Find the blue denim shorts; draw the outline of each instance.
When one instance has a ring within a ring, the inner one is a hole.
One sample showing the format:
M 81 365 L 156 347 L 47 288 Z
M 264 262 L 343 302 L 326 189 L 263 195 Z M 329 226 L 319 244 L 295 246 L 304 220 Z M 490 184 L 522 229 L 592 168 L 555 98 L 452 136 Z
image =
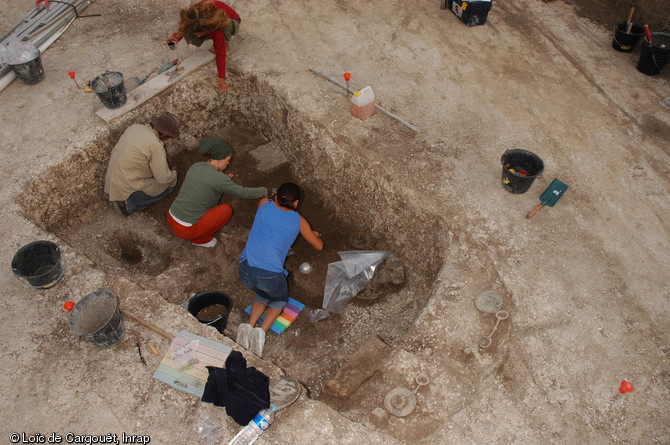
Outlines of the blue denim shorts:
M 273 272 L 250 266 L 246 260 L 239 264 L 238 270 L 241 283 L 246 287 L 254 291 L 256 295 L 251 302 L 257 302 L 274 309 L 281 310 L 288 304 L 288 285 L 287 280 L 283 273 L 279 272 Z

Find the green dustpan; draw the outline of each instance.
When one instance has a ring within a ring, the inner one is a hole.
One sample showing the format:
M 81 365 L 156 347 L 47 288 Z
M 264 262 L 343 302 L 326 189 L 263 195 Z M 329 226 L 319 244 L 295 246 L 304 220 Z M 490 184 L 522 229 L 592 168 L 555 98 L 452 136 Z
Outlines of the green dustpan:
M 527 218 L 530 218 L 538 212 L 542 207 L 547 206 L 553 207 L 556 203 L 567 190 L 569 186 L 557 179 L 554 179 L 543 193 L 539 196 L 540 203 L 537 207 L 527 214 Z

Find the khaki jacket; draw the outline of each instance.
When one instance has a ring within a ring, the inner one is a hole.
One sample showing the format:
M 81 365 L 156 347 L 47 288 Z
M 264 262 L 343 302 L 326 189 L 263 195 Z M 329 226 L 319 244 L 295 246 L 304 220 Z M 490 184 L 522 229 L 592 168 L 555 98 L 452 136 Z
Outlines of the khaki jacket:
M 105 180 L 104 191 L 108 194 L 111 201 L 125 201 L 134 191 L 142 191 L 150 196 L 157 196 L 169 187 L 175 187 L 177 180 L 177 173 L 169 168 L 167 157 L 163 144 L 158 137 L 158 133 L 148 125 L 134 124 L 126 130 L 112 150 Z

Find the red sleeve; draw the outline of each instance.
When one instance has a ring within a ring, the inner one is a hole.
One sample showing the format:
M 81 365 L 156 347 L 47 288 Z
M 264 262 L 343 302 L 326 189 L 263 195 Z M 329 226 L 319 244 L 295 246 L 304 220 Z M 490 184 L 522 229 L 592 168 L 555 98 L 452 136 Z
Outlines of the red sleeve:
M 216 61 L 218 76 L 220 78 L 226 78 L 226 69 L 227 47 L 223 33 L 220 29 L 208 35 L 212 39 L 216 57 Z M 217 8 L 225 10 L 226 14 L 232 19 L 239 19 L 240 17 L 238 13 L 231 7 L 225 3 L 215 0 L 213 2 Z
M 227 47 L 223 32 L 220 29 L 209 34 L 209 36 L 213 41 L 213 46 L 215 53 L 217 70 L 219 78 L 226 78 L 226 67 Z
M 225 3 L 222 2 L 217 0 L 214 0 L 213 2 L 215 6 L 221 9 L 225 10 L 226 14 L 232 19 L 239 19 L 240 17 L 238 13 L 231 7 Z

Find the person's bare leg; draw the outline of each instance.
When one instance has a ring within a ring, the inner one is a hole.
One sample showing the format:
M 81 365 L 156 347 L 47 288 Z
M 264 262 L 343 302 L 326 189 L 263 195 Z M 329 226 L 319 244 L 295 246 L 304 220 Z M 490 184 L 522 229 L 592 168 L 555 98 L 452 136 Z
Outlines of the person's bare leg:
M 274 309 L 270 307 L 267 307 L 266 314 L 262 324 L 261 328 L 267 333 L 276 319 L 281 315 L 283 309 Z M 253 314 L 253 307 L 252 312 Z
M 256 326 L 256 324 L 262 315 L 266 311 L 266 307 L 264 304 L 257 302 L 253 302 L 250 314 L 248 323 L 252 326 L 252 328 Z M 265 318 L 267 320 L 267 314 Z

